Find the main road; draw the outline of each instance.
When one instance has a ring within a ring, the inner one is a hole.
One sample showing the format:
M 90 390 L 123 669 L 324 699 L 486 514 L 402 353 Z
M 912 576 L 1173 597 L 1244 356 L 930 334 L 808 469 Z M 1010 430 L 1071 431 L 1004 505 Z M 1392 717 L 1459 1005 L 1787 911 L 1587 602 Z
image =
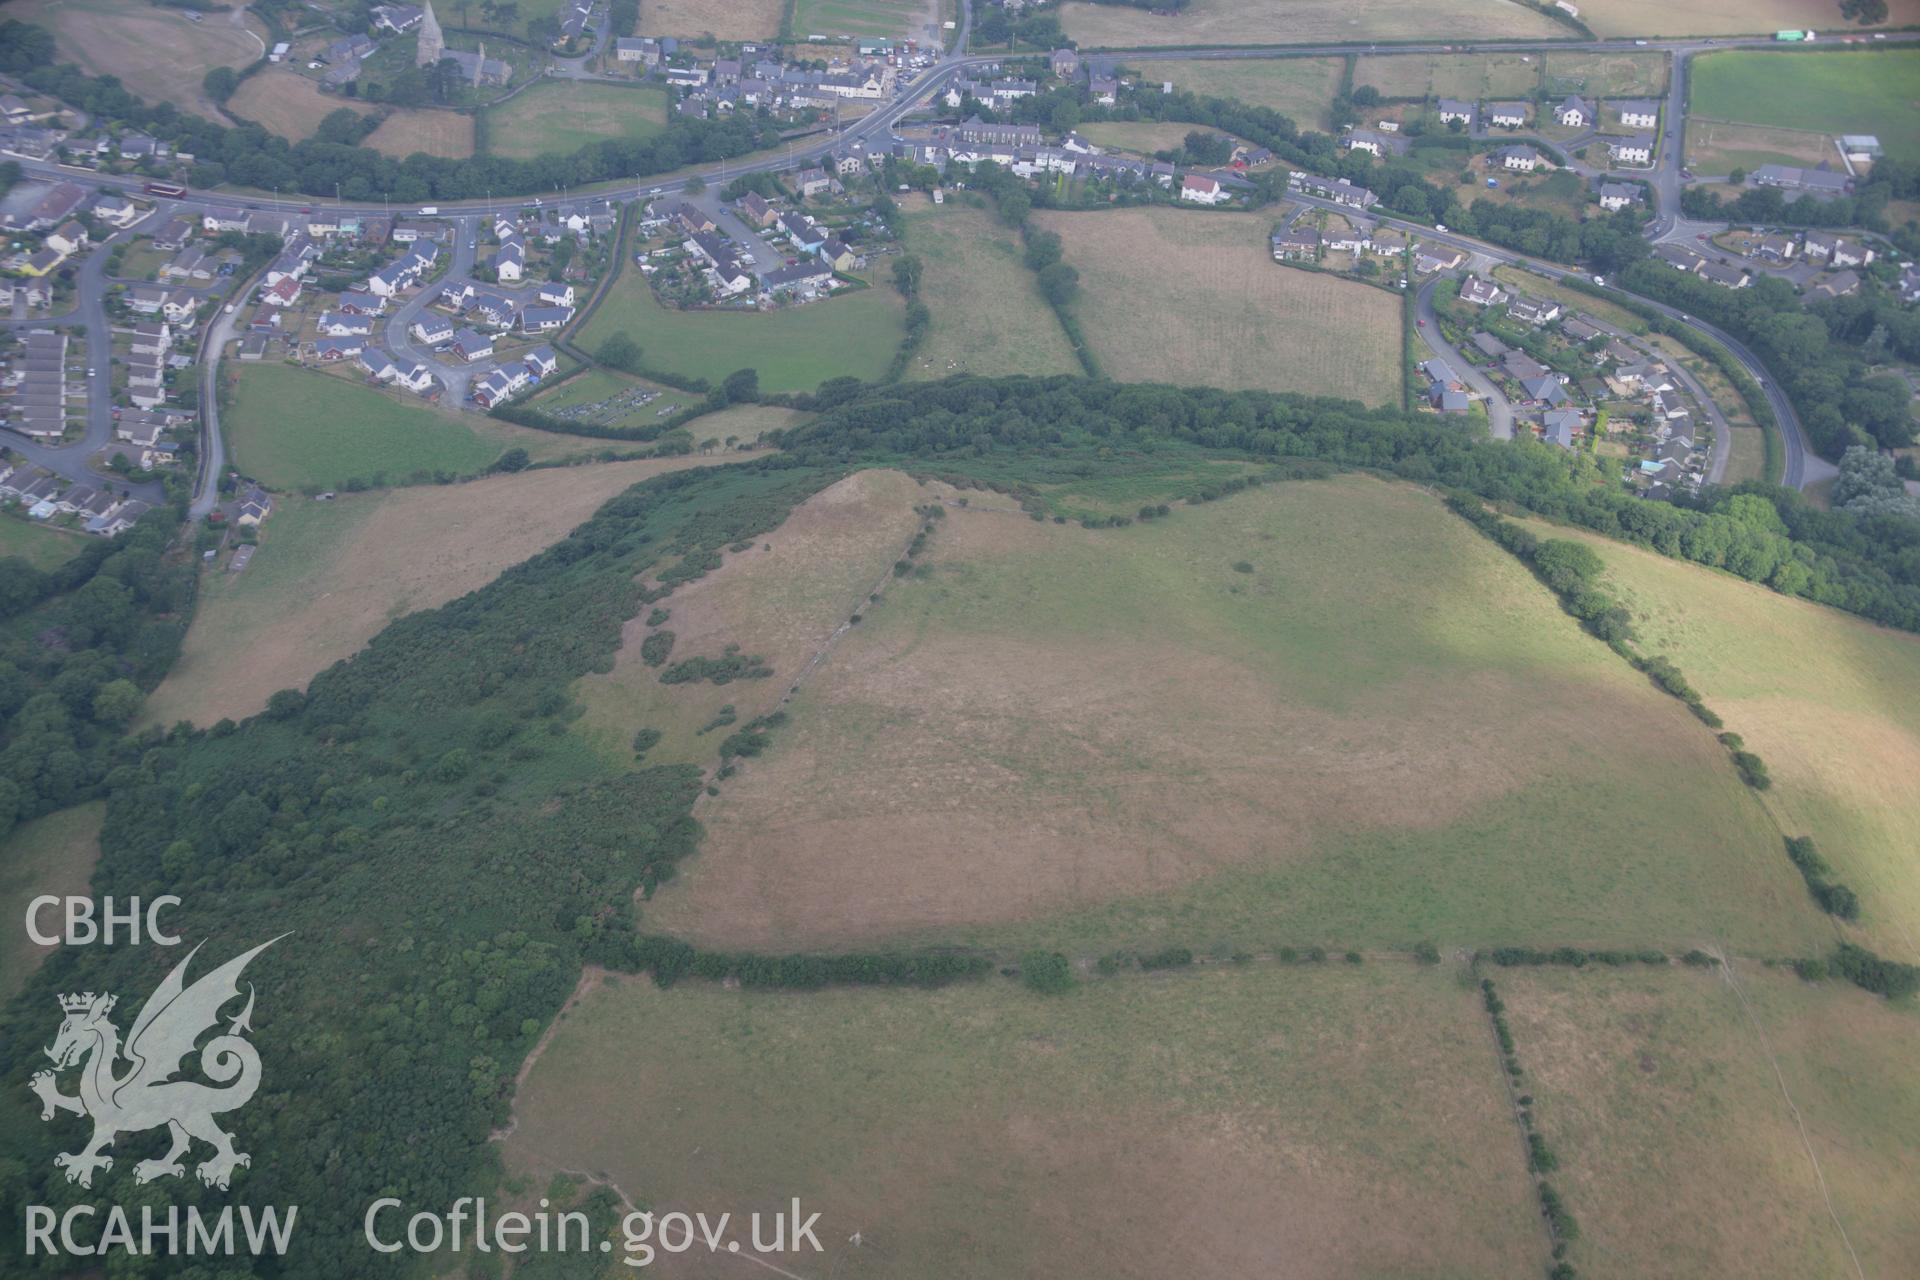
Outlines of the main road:
M 1137 63 L 1165 60 L 1250 60 L 1379 52 L 1395 54 L 1554 51 L 1667 53 L 1673 55 L 1660 160 L 1652 174 L 1656 211 L 1649 238 L 1669 238 L 1685 224 L 1678 214 L 1687 63 L 1698 52 L 1715 49 L 1773 46 L 1769 38 L 1726 39 L 1485 42 L 1478 44 L 1352 44 L 1297 47 L 1093 51 L 1085 56 Z M 911 85 L 858 121 L 770 157 L 723 165 L 697 175 L 703 183 L 744 174 L 806 166 L 851 142 L 889 134 L 895 124 L 974 68 L 1001 61 L 1005 54 L 964 54 L 970 27 L 970 6 L 962 5 L 956 52 L 945 55 Z M 1832 467 L 1813 456 L 1792 407 L 1751 349 L 1715 327 L 1650 299 L 1637 299 L 1675 322 L 1689 325 L 1725 345 L 1762 389 L 1778 421 L 1786 453 L 1785 483 L 1796 488 L 1833 473 Z M 1380 216 L 1379 222 L 1492 260 L 1521 266 L 1556 279 L 1581 275 L 1578 271 L 1455 233 L 1438 232 L 1424 224 Z M 297 212 L 317 208 L 362 215 L 391 214 L 391 204 L 193 193 L 176 204 L 189 211 L 238 203 L 252 209 Z M 660 182 L 612 182 L 576 193 L 580 197 L 622 200 L 683 192 L 689 177 Z M 98 185 L 138 191 L 143 183 L 138 177 L 99 174 L 42 161 L 21 161 L 22 170 L 42 176 L 83 178 Z M 91 313 L 87 318 L 90 347 L 110 345 L 99 298 L 104 291 L 103 277 L 95 271 L 92 310 L 101 310 L 97 326 Z M 442 215 L 469 214 L 497 209 L 504 202 L 491 198 L 439 202 Z M 102 394 L 109 374 L 103 354 L 92 366 Z M 209 434 L 217 436 L 217 406 L 209 406 Z M 204 459 L 220 454 L 217 438 L 202 448 Z M 1305 202 L 1347 212 L 1328 203 L 1295 196 Z M 1910 42 L 1920 35 L 1901 34 L 1890 39 Z M 210 501 L 204 492 L 196 498 L 196 507 Z

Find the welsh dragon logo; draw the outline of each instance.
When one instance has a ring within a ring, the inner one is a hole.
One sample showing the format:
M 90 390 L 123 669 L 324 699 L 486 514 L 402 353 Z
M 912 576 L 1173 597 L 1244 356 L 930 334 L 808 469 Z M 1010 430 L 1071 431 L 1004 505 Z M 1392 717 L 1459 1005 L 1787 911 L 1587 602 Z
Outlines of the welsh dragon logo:
M 124 1046 L 110 1017 L 118 997 L 90 992 L 60 996 L 65 1017 L 53 1045 L 45 1051 L 56 1067 L 34 1074 L 29 1085 L 41 1100 L 43 1121 L 62 1111 L 92 1118 L 95 1126 L 91 1140 L 78 1152 L 57 1154 L 55 1162 L 71 1181 L 90 1188 L 95 1171 L 112 1168 L 112 1157 L 103 1153 L 121 1133 L 167 1126 L 173 1144 L 163 1157 L 140 1161 L 134 1169 L 137 1183 L 184 1175 L 182 1160 L 196 1138 L 216 1150 L 196 1168 L 201 1182 L 226 1190 L 235 1167 L 251 1165 L 250 1156 L 234 1149 L 232 1137 L 214 1122 L 214 1116 L 241 1108 L 255 1095 L 262 1076 L 259 1055 L 241 1033 L 249 1031 L 254 999 L 250 983 L 245 1008 L 199 1050 L 200 1071 L 218 1087 L 174 1078 L 202 1035 L 217 1024 L 221 1007 L 239 996 L 238 981 L 243 969 L 275 939 L 250 949 L 187 986 L 185 974 L 199 946 L 169 973 L 138 1013 Z M 79 1066 L 78 1095 L 61 1094 L 55 1073 Z

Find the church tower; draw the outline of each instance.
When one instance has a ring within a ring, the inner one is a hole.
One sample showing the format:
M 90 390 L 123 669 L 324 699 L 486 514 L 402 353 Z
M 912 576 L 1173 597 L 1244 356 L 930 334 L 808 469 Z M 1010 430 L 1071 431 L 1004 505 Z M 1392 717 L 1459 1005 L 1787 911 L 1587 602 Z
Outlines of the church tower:
M 435 66 L 445 55 L 444 38 L 430 0 L 425 0 L 424 10 L 419 29 L 416 62 L 416 67 L 425 68 Z

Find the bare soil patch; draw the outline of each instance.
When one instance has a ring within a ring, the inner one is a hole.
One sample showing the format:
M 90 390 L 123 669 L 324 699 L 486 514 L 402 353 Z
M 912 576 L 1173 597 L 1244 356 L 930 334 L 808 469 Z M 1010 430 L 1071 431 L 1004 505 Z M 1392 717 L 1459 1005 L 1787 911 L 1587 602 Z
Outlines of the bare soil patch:
M 1824 35 L 1842 25 L 1836 10 L 1822 0 L 1692 0 L 1681 6 L 1658 0 L 1583 0 L 1580 5 L 1581 19 L 1600 37 L 1768 34 L 1784 28 L 1816 28 Z M 1900 27 L 1920 23 L 1920 0 L 1889 0 L 1887 26 Z
M 342 497 L 324 504 L 289 494 L 266 526 L 261 548 L 245 571 L 208 584 L 178 663 L 148 703 L 147 717 L 162 724 L 185 718 L 201 725 L 254 714 L 281 688 L 302 687 L 313 675 L 361 648 L 388 622 L 408 612 L 437 606 L 479 587 L 563 536 L 616 493 L 656 474 L 725 460 L 684 457 L 541 470 L 444 487 L 427 487 Z

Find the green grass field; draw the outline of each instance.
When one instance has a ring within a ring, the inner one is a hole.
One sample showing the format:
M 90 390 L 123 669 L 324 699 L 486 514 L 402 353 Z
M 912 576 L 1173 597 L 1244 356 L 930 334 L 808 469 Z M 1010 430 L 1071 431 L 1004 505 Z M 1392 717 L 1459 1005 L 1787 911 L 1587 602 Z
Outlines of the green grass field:
M 99 850 L 98 837 L 105 805 L 93 802 L 62 810 L 19 825 L 0 842 L 0 914 L 8 924 L 0 939 L 0 1003 L 10 1000 L 52 948 L 37 947 L 28 937 L 24 921 L 28 902 L 41 895 L 85 895 Z M 41 922 L 42 929 L 56 928 L 52 911 Z
M 811 35 L 885 38 L 904 37 L 924 38 L 925 16 L 930 8 L 926 0 L 793 0 L 792 30 L 801 38 Z
M 665 131 L 667 107 L 666 90 L 655 86 L 633 86 L 565 80 L 545 80 L 487 113 L 487 146 L 490 154 L 526 160 L 545 154 L 569 154 L 592 142 L 608 139 L 641 140 Z
M 842 375 L 874 380 L 886 370 L 903 335 L 904 302 L 890 283 L 807 305 L 763 313 L 673 310 L 660 305 L 642 274 L 630 270 L 622 273 L 579 339 L 590 350 L 613 333 L 626 332 L 642 346 L 647 367 L 717 382 L 741 367 L 757 368 L 761 389 L 773 391 L 814 390 L 822 381 Z
M 1813 986 L 1747 962 L 1735 967 L 1735 985 L 1716 971 L 1493 970 L 1535 1105 L 1537 1124 L 1560 1163 L 1550 1177 L 1581 1225 L 1568 1257 L 1582 1276 L 1712 1275 L 1769 1278 L 1907 1275 L 1920 1251 L 1920 1222 L 1913 1191 L 1920 1186 L 1920 1095 L 1911 1066 L 1920 1047 L 1920 1017 L 1843 985 Z
M 1694 59 L 1690 109 L 1693 114 L 1715 120 L 1835 134 L 1860 133 L 1877 135 L 1889 156 L 1910 160 L 1920 158 L 1920 61 L 1920 51 L 1901 49 L 1864 52 L 1777 52 L 1727 51 Z
M 1912 857 L 1913 833 L 1920 828 L 1920 797 L 1911 782 L 1920 770 L 1920 639 L 1695 566 L 1587 535 L 1578 535 L 1596 547 L 1608 562 L 1607 577 L 1632 612 L 1646 649 L 1670 656 L 1707 701 L 1769 766 L 1775 782 L 1765 802 L 1786 832 L 1814 836 L 1822 853 L 1861 898 L 1863 940 L 1889 957 L 1920 963 L 1920 871 Z
M 678 410 L 690 407 L 701 397 L 603 368 L 591 368 L 534 397 L 529 403 L 533 407 L 551 413 L 572 409 L 581 410 L 585 420 L 598 425 L 625 427 L 656 425 L 669 414 L 661 414 L 662 409 Z M 648 392 L 657 393 L 653 399 L 638 404 L 638 398 Z
M 1024 265 L 1019 237 L 989 211 L 961 204 L 957 199 L 937 207 L 923 200 L 910 207 L 905 226 L 906 248 L 924 262 L 921 292 L 932 315 L 931 327 L 909 370 L 910 377 L 938 379 L 962 372 L 986 375 L 1081 373 L 1081 367 L 1052 309 L 1040 294 L 1032 272 Z
M 1327 124 L 1327 114 L 1340 83 L 1343 59 L 1328 57 L 1220 61 L 1192 60 L 1142 62 L 1132 70 L 1146 83 L 1171 81 L 1177 88 L 1204 95 L 1224 97 L 1281 111 L 1305 128 L 1324 128 Z
M 807 683 L 772 748 L 702 808 L 709 836 L 676 885 L 642 912 L 657 926 L 714 944 L 779 950 L 906 939 L 1017 947 L 1036 940 L 1084 955 L 1121 945 L 1259 945 L 1286 938 L 1335 946 L 1542 941 L 1687 946 L 1711 936 L 1770 951 L 1815 946 L 1831 933 L 1782 855 L 1774 825 L 1706 729 L 1574 624 L 1519 566 L 1416 489 L 1346 478 L 1272 487 L 1119 531 L 1033 523 L 1020 513 L 953 512 L 932 539 L 929 573 L 896 583 Z M 732 637 L 754 652 L 753 629 Z
M 1113 121 L 1083 124 L 1078 131 L 1089 140 L 1104 148 L 1119 149 L 1146 154 L 1180 148 L 1189 132 L 1216 133 L 1220 131 L 1183 123 L 1170 123 Z
M 236 468 L 274 488 L 342 487 L 348 479 L 384 475 L 388 483 L 403 484 L 419 470 L 467 474 L 483 470 L 509 448 L 524 447 L 536 460 L 590 453 L 592 441 L 516 427 L 475 414 L 458 414 L 397 397 L 350 380 L 283 364 L 239 365 L 234 401 L 221 417 Z
M 87 545 L 85 535 L 65 532 L 22 518 L 0 518 L 0 558 L 19 557 L 39 569 L 48 569 L 65 562 Z
M 1092 982 L 1066 998 L 1044 999 L 1006 981 L 936 991 L 832 990 L 802 994 L 732 992 L 704 983 L 659 990 L 640 978 L 596 984 L 569 1013 L 520 1092 L 516 1133 L 503 1145 L 508 1167 L 543 1187 L 557 1167 L 598 1170 L 633 1200 L 661 1208 L 723 1203 L 743 1211 L 798 1199 L 820 1218 L 824 1253 L 768 1259 L 810 1276 L 1097 1277 L 1150 1280 L 1173 1276 L 1523 1276 L 1544 1272 L 1545 1254 L 1519 1144 L 1475 994 L 1441 971 L 1395 966 L 1292 968 L 1265 966 Z

